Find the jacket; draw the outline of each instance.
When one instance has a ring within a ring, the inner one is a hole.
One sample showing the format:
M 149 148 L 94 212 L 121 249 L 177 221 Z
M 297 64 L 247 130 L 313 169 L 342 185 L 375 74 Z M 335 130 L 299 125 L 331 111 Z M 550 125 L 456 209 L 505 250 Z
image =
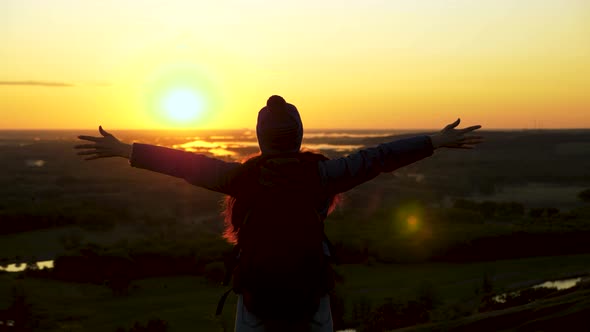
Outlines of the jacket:
M 434 153 L 432 143 L 428 136 L 424 135 L 392 141 L 375 147 L 363 149 L 344 157 L 319 161 L 317 168 L 320 183 L 332 196 L 349 190 L 374 178 L 381 173 L 390 172 L 430 156 Z M 149 170 L 184 179 L 190 184 L 235 197 L 237 188 L 235 182 L 241 163 L 235 162 L 229 162 L 199 154 L 149 144 L 133 143 L 130 159 L 130 166 Z

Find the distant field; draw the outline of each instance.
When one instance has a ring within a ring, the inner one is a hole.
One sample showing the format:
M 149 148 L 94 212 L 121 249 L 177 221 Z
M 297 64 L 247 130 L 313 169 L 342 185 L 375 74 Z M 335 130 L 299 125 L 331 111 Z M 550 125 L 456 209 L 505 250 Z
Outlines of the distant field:
M 411 299 L 424 284 L 430 284 L 445 304 L 469 301 L 487 273 L 498 289 L 511 289 L 548 279 L 588 272 L 588 248 L 581 246 L 569 250 L 583 255 L 533 258 L 480 262 L 477 255 L 470 264 L 444 263 L 444 257 L 438 257 L 439 263 L 405 264 L 387 264 L 383 262 L 420 261 L 449 248 L 470 248 L 486 254 L 486 244 L 501 250 L 509 243 L 516 254 L 528 248 L 512 241 L 542 235 L 531 240 L 537 246 L 559 252 L 560 247 L 551 241 L 552 234 L 561 234 L 560 244 L 568 244 L 569 235 L 590 231 L 590 205 L 577 198 L 579 192 L 590 187 L 590 130 L 482 132 L 487 141 L 474 151 L 437 151 L 432 157 L 389 174 L 385 174 L 344 194 L 342 203 L 328 221 L 327 232 L 346 252 L 349 260 L 359 263 L 337 267 L 346 280 L 339 288 L 349 309 L 353 302 L 366 298 L 377 305 L 386 298 Z M 138 251 L 155 248 L 170 256 L 179 249 L 210 252 L 197 246 L 203 238 L 219 240 L 222 228 L 220 212 L 222 195 L 189 185 L 183 180 L 131 168 L 124 159 L 84 162 L 74 154 L 75 132 L 0 132 L 0 264 L 15 262 L 52 259 L 87 243 L 96 243 L 115 252 Z M 186 326 L 197 325 L 214 331 L 218 325 L 211 314 L 221 290 L 201 277 L 172 277 L 133 281 L 138 286 L 129 297 L 114 297 L 105 286 L 34 279 L 14 280 L 27 290 L 41 322 L 50 330 L 58 326 L 75 331 L 105 331 L 157 316 L 174 323 L 172 331 L 183 331 Z M 178 147 L 199 140 L 222 145 L 236 157 L 255 151 L 253 132 L 230 131 L 209 133 L 122 132 L 121 138 Z M 350 152 L 334 146 L 370 146 L 396 138 L 384 132 L 349 132 L 311 132 L 306 141 L 331 157 L 339 157 Z M 483 202 L 522 204 L 522 213 L 489 212 Z M 0 275 L 1 304 L 13 280 L 14 275 Z M 459 198 L 482 209 L 471 210 L 454 206 Z M 225 325 L 232 326 L 231 304 L 224 317 Z M 416 218 L 415 229 L 403 222 L 410 216 Z M 197 153 L 213 153 L 206 148 L 197 147 Z M 492 238 L 487 243 L 476 242 L 483 238 Z M 246 140 L 244 146 L 234 142 Z

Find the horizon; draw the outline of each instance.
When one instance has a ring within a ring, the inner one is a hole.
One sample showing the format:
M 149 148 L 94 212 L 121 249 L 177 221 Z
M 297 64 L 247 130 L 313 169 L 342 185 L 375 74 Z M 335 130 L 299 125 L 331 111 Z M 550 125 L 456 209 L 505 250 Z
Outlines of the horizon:
M 135 128 L 115 128 L 111 129 L 103 128 L 109 132 L 121 131 L 130 132 L 186 132 L 195 131 L 199 132 L 210 131 L 251 131 L 255 133 L 256 128 L 192 128 L 143 128 L 139 129 Z M 412 131 L 419 132 L 430 131 L 434 133 L 443 129 L 442 128 L 305 128 L 304 131 L 311 131 L 315 132 L 324 131 L 330 132 L 339 131 L 352 132 L 356 131 L 397 132 L 408 132 Z M 482 128 L 478 132 L 518 131 L 579 131 L 590 130 L 590 127 L 553 128 Z M 98 127 L 94 128 L 0 128 L 0 132 L 19 131 L 27 131 L 31 132 L 36 131 L 62 131 L 66 132 L 83 131 L 96 131 L 98 135 Z

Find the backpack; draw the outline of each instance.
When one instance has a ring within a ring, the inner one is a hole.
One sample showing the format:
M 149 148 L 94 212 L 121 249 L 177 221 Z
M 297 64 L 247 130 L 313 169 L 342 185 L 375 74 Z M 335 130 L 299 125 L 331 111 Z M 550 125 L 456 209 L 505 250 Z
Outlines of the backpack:
M 250 189 L 248 197 L 242 200 L 242 222 L 237 235 L 238 242 L 234 250 L 236 260 L 226 266 L 233 277 L 233 292 L 242 295 L 244 304 L 248 310 L 263 321 L 299 322 L 309 320 L 318 309 L 320 298 L 328 293 L 334 286 L 333 272 L 323 246 L 329 244 L 323 230 L 323 221 L 316 209 L 318 198 L 318 189 L 300 182 L 306 180 L 300 177 L 296 183 L 285 182 L 287 178 L 295 178 L 302 173 L 297 160 L 291 162 L 282 160 L 263 161 L 256 189 Z M 268 171 L 272 174 L 269 181 Z M 296 174 L 290 177 L 290 173 Z

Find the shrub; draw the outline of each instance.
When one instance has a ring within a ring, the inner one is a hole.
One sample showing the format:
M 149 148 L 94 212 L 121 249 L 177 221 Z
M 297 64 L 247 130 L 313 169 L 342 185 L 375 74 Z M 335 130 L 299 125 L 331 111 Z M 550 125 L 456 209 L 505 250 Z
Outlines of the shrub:
M 529 216 L 532 218 L 538 219 L 543 218 L 550 218 L 559 216 L 560 212 L 561 211 L 557 208 L 550 207 L 548 208 L 534 208 L 529 211 Z
M 432 283 L 428 282 L 423 282 L 418 289 L 418 295 L 417 300 L 426 310 L 430 310 L 434 309 L 437 305 L 441 303 L 439 296 L 437 292 Z
M 500 216 L 506 217 L 515 216 L 523 216 L 525 211 L 525 208 L 523 204 L 516 202 L 502 202 L 504 203 L 500 203 L 497 210 L 497 214 Z
M 0 321 L 12 321 L 13 323 L 14 331 L 29 331 L 32 326 L 32 309 L 26 293 L 21 285 L 14 285 L 11 289 L 12 300 L 9 308 L 0 312 Z M 10 328 L 6 331 L 12 331 Z M 0 330 L 3 331 L 0 325 Z
M 119 296 L 128 295 L 131 284 L 131 278 L 124 274 L 119 275 L 115 275 L 106 281 L 106 285 L 110 288 L 114 295 Z
M 80 233 L 76 233 L 72 232 L 71 233 L 62 235 L 58 238 L 59 242 L 66 251 L 75 249 L 81 246 L 81 245 L 84 241 L 83 237 Z
M 431 283 L 425 282 L 418 287 L 416 299 L 404 303 L 398 302 L 394 302 L 391 298 L 387 298 L 385 303 L 375 308 L 369 300 L 363 297 L 357 302 L 353 304 L 351 325 L 356 327 L 363 331 L 384 331 L 424 323 L 430 321 L 430 313 L 440 302 L 437 293 Z
M 501 202 L 485 201 L 480 203 L 464 199 L 459 199 L 454 202 L 453 208 L 463 210 L 478 212 L 483 216 L 487 218 L 497 217 L 503 217 L 520 216 L 524 215 L 525 209 L 524 204 L 517 202 Z
M 548 218 L 554 217 L 559 215 L 560 211 L 558 208 L 547 208 L 546 210 L 546 214 Z
M 482 215 L 478 211 L 470 209 L 463 209 L 455 207 L 456 208 L 449 208 L 444 211 L 444 219 L 451 222 L 458 223 L 482 223 Z
M 464 199 L 458 199 L 454 202 L 453 206 L 454 208 L 459 209 L 470 210 L 475 211 L 479 211 L 479 203 L 470 200 Z
M 590 189 L 587 189 L 582 191 L 578 194 L 578 198 L 585 202 L 590 203 Z
M 378 307 L 368 315 L 361 325 L 360 331 L 385 331 L 418 324 L 428 322 L 430 318 L 429 309 L 426 308 L 424 304 L 414 300 L 408 302 L 404 304 L 394 302 L 390 297 L 386 303 Z
M 370 300 L 366 297 L 362 297 L 359 301 L 354 301 L 352 309 L 351 321 L 350 323 L 354 326 L 361 326 L 364 322 L 372 313 L 373 306 Z
M 483 216 L 487 218 L 489 218 L 494 217 L 499 206 L 499 204 L 495 202 L 489 201 L 485 201 L 480 204 L 480 211 Z
M 530 209 L 529 214 L 530 217 L 536 219 L 540 218 L 543 216 L 544 210 L 543 208 L 532 208 L 534 209 Z

